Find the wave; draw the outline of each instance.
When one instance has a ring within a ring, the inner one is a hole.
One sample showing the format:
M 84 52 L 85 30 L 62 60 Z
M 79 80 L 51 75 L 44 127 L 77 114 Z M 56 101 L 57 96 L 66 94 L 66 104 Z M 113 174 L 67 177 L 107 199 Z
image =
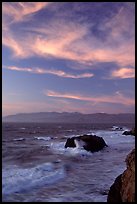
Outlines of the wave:
M 43 140 L 48 141 L 52 138 L 48 136 L 49 137 L 35 137 L 37 136 L 33 137 L 38 140 Z
M 70 148 L 72 147 L 65 148 L 65 142 L 54 142 L 50 144 L 50 148 L 53 152 L 54 153 L 62 154 L 66 156 L 91 156 L 92 154 L 92 153 L 85 150 L 82 145 L 84 144 L 77 141 L 76 143 L 76 147 L 74 148 Z
M 26 169 L 17 168 L 17 166 L 11 166 L 10 169 L 7 169 L 3 170 L 2 177 L 2 193 L 5 195 L 13 193 L 24 192 L 25 192 L 32 189 L 33 188 L 37 188 L 45 185 L 52 184 L 65 177 L 65 171 L 63 166 L 57 169 L 55 169 L 55 164 L 48 162 L 50 163 L 45 163 L 34 167 L 32 168 L 24 168 Z

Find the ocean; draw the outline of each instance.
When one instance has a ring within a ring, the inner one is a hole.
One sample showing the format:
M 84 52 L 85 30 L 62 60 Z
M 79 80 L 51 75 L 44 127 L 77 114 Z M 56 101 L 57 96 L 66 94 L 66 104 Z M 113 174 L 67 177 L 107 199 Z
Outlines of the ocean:
M 128 135 L 122 135 L 123 131 L 134 127 L 130 124 L 120 124 L 119 126 L 123 128 L 122 130 L 116 130 L 112 127 L 118 124 L 60 124 L 56 123 L 54 124 L 34 123 L 3 123 L 2 128 L 2 202 L 106 202 L 109 189 L 116 177 L 126 169 L 125 159 L 127 155 L 135 146 L 135 137 Z M 71 148 L 63 148 L 68 137 L 82 135 L 84 134 L 95 134 L 98 136 L 103 137 L 108 146 L 100 151 L 92 153 L 85 150 L 81 147 Z

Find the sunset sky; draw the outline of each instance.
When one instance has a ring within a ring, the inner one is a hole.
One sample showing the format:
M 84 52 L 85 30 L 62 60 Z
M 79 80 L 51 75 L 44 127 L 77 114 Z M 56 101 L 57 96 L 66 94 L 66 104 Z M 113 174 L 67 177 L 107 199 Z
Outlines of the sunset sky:
M 135 105 L 135 44 L 135 6 L 133 2 L 53 2 L 3 2 L 2 5 L 2 91 L 2 102 L 3 116 L 19 113 L 57 111 L 58 112 L 70 112 L 93 113 L 101 112 L 110 113 L 134 113 Z

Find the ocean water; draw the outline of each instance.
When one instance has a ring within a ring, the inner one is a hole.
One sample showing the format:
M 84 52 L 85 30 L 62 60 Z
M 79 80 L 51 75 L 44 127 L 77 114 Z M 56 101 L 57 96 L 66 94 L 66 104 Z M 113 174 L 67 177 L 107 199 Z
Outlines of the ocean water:
M 130 124 L 122 124 L 123 130 L 115 130 L 111 127 L 116 124 L 70 124 L 59 124 L 13 123 L 3 123 L 2 142 L 2 202 L 106 202 L 109 189 L 116 177 L 124 171 L 126 167 L 125 161 L 126 155 L 135 147 L 135 137 L 128 135 L 129 136 L 122 135 L 124 129 L 125 130 L 134 127 Z M 85 151 L 81 145 L 78 143 L 76 148 L 63 148 L 68 137 L 76 136 L 84 134 L 92 134 L 92 133 L 103 138 L 108 145 L 109 146 L 98 152 L 93 153 Z

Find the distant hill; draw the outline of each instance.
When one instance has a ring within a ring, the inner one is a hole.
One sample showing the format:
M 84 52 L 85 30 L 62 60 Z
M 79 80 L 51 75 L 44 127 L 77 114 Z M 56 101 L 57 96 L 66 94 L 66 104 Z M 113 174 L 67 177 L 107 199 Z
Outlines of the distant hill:
M 73 113 L 65 112 L 60 113 L 56 112 L 41 112 L 37 113 L 20 113 L 15 115 L 11 115 L 3 117 L 2 120 L 4 122 L 37 122 L 42 123 L 40 122 L 47 123 L 131 123 L 135 124 L 135 114 L 131 113 L 112 114 L 102 113 L 88 114 L 84 114 L 76 112 Z

